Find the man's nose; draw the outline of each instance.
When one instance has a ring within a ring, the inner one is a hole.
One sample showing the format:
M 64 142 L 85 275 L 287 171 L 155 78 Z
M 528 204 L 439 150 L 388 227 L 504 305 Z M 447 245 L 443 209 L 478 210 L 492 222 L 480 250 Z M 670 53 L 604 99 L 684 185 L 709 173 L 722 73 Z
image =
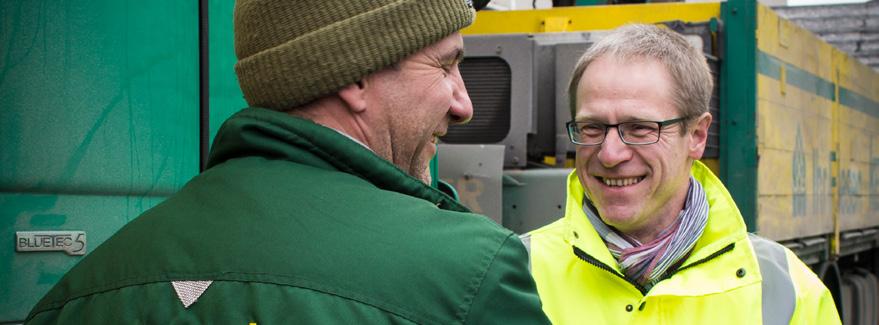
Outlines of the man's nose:
M 453 72 L 455 81 L 453 83 L 453 97 L 449 113 L 451 117 L 451 124 L 465 124 L 473 117 L 473 109 L 471 100 L 465 86 L 459 69 L 456 67 Z
M 632 155 L 632 151 L 630 147 L 621 140 L 617 127 L 608 128 L 604 142 L 600 145 L 600 149 L 598 154 L 598 158 L 602 165 L 607 168 L 611 168 L 616 166 L 621 163 L 631 159 Z

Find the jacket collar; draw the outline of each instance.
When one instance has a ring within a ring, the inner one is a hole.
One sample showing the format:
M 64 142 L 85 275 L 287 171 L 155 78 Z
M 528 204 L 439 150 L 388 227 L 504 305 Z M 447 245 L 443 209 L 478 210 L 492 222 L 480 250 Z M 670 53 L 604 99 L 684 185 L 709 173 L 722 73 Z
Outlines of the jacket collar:
M 729 193 L 719 179 L 702 162 L 696 161 L 691 169 L 692 176 L 703 185 L 709 205 L 709 217 L 705 229 L 688 257 L 682 265 L 684 266 L 707 257 L 736 241 L 742 239 L 746 236 L 746 227 L 739 211 Z M 590 224 L 582 208 L 584 194 L 584 190 L 574 169 L 569 175 L 567 181 L 567 200 L 564 221 L 567 228 L 565 239 L 568 243 L 575 246 L 588 253 L 603 263 L 620 272 L 619 265 L 610 253 L 605 243 Z
M 231 159 L 255 156 L 271 159 L 284 160 L 330 170 L 336 170 L 357 176 L 382 189 L 396 192 L 428 200 L 443 209 L 464 212 L 470 211 L 445 194 L 410 176 L 391 163 L 378 156 L 369 149 L 340 133 L 310 121 L 272 110 L 260 108 L 247 108 L 235 114 L 226 121 L 220 129 L 214 140 L 208 162 L 207 168 L 211 168 Z

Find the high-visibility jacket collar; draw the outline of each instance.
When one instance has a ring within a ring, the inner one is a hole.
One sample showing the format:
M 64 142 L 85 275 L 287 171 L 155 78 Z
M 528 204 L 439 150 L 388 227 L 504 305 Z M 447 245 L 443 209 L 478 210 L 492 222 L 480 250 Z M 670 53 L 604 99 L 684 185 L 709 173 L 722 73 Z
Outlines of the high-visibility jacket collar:
M 701 236 L 697 241 L 692 251 L 682 265 L 684 267 L 705 259 L 738 241 L 745 239 L 746 235 L 746 227 L 741 215 L 732 198 L 719 179 L 701 162 L 695 161 L 691 169 L 691 174 L 702 184 L 709 202 L 709 217 L 706 227 Z M 604 242 L 589 222 L 582 208 L 584 195 L 584 189 L 577 176 L 575 169 L 567 178 L 567 200 L 564 221 L 566 227 L 565 240 L 571 245 L 589 253 L 591 256 L 622 274 L 618 263 L 612 255 Z

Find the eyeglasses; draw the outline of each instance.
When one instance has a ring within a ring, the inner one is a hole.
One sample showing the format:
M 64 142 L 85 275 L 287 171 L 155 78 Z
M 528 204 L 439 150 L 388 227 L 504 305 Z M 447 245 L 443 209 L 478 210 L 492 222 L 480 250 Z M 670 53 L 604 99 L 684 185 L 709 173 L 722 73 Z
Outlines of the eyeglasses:
M 660 138 L 661 131 L 664 127 L 688 120 L 687 116 L 663 121 L 637 121 L 614 124 L 607 124 L 591 121 L 570 121 L 566 124 L 569 137 L 574 144 L 588 146 L 592 146 L 599 145 L 603 143 L 610 128 L 616 128 L 621 139 L 625 144 L 634 145 L 646 145 L 656 143 Z

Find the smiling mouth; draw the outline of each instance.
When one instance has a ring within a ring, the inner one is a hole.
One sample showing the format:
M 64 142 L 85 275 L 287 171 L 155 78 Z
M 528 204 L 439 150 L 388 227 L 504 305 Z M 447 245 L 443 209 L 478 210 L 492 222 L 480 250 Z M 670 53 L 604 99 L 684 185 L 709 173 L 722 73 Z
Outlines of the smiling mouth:
M 639 183 L 647 177 L 645 176 L 624 178 L 607 178 L 603 177 L 595 176 L 599 181 L 610 187 L 622 187 L 634 185 Z

